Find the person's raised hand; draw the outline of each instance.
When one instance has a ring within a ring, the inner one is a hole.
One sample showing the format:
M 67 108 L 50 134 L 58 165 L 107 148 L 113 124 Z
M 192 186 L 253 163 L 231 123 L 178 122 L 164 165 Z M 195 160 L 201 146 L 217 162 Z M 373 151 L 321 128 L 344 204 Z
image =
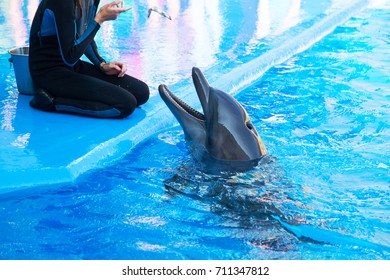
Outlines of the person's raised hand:
M 120 14 L 127 11 L 131 9 L 131 7 L 125 7 L 123 1 L 119 0 L 117 0 L 102 6 L 99 11 L 96 15 L 95 17 L 95 21 L 101 25 L 104 21 L 112 20 L 116 20 Z

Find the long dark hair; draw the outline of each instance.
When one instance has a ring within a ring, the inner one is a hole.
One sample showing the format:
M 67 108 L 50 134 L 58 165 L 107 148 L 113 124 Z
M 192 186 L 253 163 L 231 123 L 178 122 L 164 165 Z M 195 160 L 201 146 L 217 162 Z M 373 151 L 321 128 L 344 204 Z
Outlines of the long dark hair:
M 76 7 L 78 8 L 80 12 L 79 17 L 80 18 L 81 18 L 83 14 L 83 10 L 82 8 L 83 6 L 81 2 L 84 0 L 74 0 L 75 2 Z

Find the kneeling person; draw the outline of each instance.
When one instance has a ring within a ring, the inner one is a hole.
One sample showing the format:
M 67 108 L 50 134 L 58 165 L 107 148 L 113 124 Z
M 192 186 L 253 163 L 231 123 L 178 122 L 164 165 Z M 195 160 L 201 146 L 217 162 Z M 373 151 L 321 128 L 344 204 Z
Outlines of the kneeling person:
M 29 68 L 33 80 L 39 88 L 30 104 L 33 107 L 41 110 L 73 113 L 102 118 L 123 118 L 128 116 L 139 106 L 147 102 L 150 93 L 148 85 L 142 81 L 126 74 L 126 65 L 120 62 L 107 62 L 99 55 L 94 38 L 104 21 L 115 20 L 121 13 L 131 9 L 123 7 L 123 2 L 118 0 L 105 5 L 96 13 L 100 0 L 76 0 L 72 1 L 54 0 L 42 0 L 38 8 L 33 21 L 30 33 Z M 84 53 L 92 63 L 80 60 Z

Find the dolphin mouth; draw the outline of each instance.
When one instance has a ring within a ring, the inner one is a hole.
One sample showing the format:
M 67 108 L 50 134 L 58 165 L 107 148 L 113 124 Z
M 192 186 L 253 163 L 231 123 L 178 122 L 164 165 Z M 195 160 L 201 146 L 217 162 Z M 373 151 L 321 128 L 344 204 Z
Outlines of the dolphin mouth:
M 167 102 L 176 107 L 176 108 L 185 112 L 193 117 L 202 121 L 205 121 L 205 115 L 195 109 L 189 105 L 177 96 L 171 92 L 167 86 L 163 84 L 159 86 L 159 91 L 162 98 Z

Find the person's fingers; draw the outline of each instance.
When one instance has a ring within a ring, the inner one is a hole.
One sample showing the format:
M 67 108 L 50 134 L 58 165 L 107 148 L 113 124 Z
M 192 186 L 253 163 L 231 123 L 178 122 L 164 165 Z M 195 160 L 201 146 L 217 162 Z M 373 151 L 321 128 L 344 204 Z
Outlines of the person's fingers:
M 118 77 L 123 77 L 125 73 L 127 70 L 127 65 L 121 62 L 119 62 L 116 61 L 112 63 L 115 64 L 115 69 L 119 70 L 118 71 L 117 73 Z
M 113 6 L 117 7 L 118 7 L 118 6 L 121 2 L 121 6 L 123 6 L 123 1 L 119 0 L 115 0 L 117 1 L 114 1 L 108 4 L 109 7 L 115 7 Z
M 131 7 L 124 7 L 124 2 L 119 0 L 112 2 L 109 4 L 108 4 L 110 8 L 111 8 L 116 11 L 120 13 L 127 11 L 131 9 Z
M 122 70 L 120 66 L 116 65 L 116 63 L 113 63 L 111 62 L 103 65 L 103 70 L 106 74 L 111 75 L 116 75 L 120 74 Z
M 121 71 L 118 76 L 119 77 L 123 77 L 125 74 L 127 70 L 127 65 L 126 64 L 122 64 L 121 67 Z
M 131 9 L 133 7 L 129 7 L 125 8 L 113 8 L 113 10 L 117 11 L 119 13 L 125 12 Z
M 119 74 L 122 70 L 121 67 L 117 65 L 115 65 L 111 68 L 117 71 Z

